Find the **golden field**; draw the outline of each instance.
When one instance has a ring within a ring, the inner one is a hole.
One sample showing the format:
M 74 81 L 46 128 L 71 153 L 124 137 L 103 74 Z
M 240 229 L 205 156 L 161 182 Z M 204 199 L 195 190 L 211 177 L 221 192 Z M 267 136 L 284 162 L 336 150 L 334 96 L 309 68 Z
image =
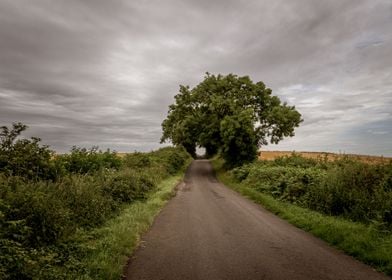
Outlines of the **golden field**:
M 332 161 L 343 157 L 347 157 L 364 162 L 369 163 L 375 163 L 388 162 L 392 160 L 392 157 L 374 156 L 367 155 L 349 154 L 341 154 L 326 152 L 318 152 L 286 151 L 259 151 L 259 159 L 264 160 L 274 160 L 275 158 L 292 155 L 293 153 L 298 154 L 306 158 L 321 159 L 325 159 Z

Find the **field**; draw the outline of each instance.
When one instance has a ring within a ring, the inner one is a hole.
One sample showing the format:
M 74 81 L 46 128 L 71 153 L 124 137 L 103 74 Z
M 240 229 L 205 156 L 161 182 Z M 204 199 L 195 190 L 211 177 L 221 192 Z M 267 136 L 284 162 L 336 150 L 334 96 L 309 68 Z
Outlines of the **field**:
M 264 160 L 274 160 L 277 158 L 285 156 L 290 156 L 294 153 L 300 155 L 305 158 L 318 159 L 326 159 L 329 161 L 334 161 L 338 159 L 341 159 L 346 157 L 354 160 L 358 160 L 362 162 L 375 164 L 378 163 L 386 163 L 392 160 L 392 157 L 374 156 L 367 155 L 351 154 L 340 154 L 327 152 L 323 152 L 291 151 L 259 151 L 259 159 Z

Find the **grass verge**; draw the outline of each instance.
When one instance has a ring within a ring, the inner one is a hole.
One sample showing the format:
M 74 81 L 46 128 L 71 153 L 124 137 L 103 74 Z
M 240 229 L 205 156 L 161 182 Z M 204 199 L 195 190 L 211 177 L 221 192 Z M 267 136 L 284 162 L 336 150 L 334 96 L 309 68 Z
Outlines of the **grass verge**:
M 214 159 L 212 163 L 216 172 L 218 179 L 227 186 L 264 207 L 294 225 L 324 240 L 335 247 L 342 250 L 348 254 L 372 266 L 377 270 L 392 276 L 392 234 L 379 231 L 376 226 L 369 226 L 340 218 L 326 215 L 285 202 L 280 201 L 240 183 L 235 182 L 228 173 L 223 170 L 223 161 L 219 159 Z
M 174 194 L 174 188 L 182 178 L 180 174 L 164 180 L 160 183 L 157 190 L 151 194 L 145 201 L 139 201 L 131 204 L 123 208 L 120 215 L 109 221 L 102 227 L 88 233 L 89 236 L 84 245 L 88 247 L 90 252 L 87 257 L 83 260 L 83 265 L 86 269 L 83 275 L 78 275 L 73 279 L 103 279 L 107 280 L 112 279 L 120 279 L 127 260 L 137 246 L 141 235 L 149 229 L 155 217 L 166 203 Z

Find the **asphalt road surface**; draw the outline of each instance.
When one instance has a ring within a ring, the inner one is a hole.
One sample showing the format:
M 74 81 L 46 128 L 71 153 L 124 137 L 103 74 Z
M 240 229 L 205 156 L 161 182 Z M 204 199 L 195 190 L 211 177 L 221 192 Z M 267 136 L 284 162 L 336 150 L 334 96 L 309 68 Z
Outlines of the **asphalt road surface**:
M 203 280 L 214 279 L 253 279 L 288 279 L 292 280 L 319 279 L 361 279 L 366 280 L 391 279 L 331 247 L 324 242 L 282 220 L 276 216 L 224 186 L 216 180 L 210 162 L 206 160 L 195 160 L 188 169 L 184 182 L 179 185 L 177 194 L 165 207 L 156 219 L 150 231 L 144 236 L 140 246 L 130 260 L 125 272 L 125 279 L 165 279 L 172 280 L 199 279 Z

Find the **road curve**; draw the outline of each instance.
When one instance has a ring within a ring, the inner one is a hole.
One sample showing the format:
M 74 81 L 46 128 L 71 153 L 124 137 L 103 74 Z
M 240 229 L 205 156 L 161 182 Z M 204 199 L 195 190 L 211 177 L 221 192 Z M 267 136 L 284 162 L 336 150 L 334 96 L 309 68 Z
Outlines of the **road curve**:
M 179 185 L 177 195 L 169 202 L 156 219 L 150 231 L 143 237 L 143 241 L 130 260 L 125 272 L 125 279 L 162 279 L 173 280 L 198 279 L 202 280 L 215 279 L 248 279 L 289 280 L 324 279 L 355 279 L 362 280 L 392 279 L 330 247 L 326 243 L 291 225 L 276 216 L 224 186 L 216 180 L 210 162 L 206 160 L 195 160 L 188 169 L 184 182 Z

